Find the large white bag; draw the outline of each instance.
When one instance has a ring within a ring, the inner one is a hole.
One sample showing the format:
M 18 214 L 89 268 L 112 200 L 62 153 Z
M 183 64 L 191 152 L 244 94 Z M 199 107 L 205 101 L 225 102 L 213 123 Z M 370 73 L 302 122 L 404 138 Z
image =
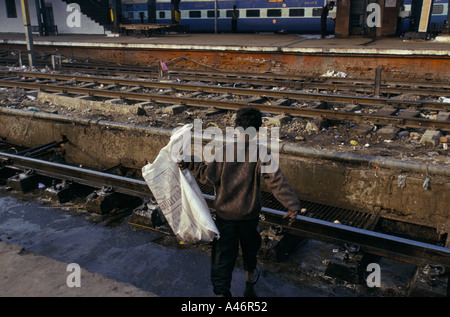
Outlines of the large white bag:
M 154 162 L 146 165 L 142 168 L 143 176 L 166 219 L 176 236 L 182 241 L 187 243 L 204 242 L 211 242 L 215 237 L 219 237 L 219 233 L 211 216 L 209 209 L 200 189 L 192 173 L 187 169 L 181 170 L 178 166 L 176 159 L 172 157 L 171 153 L 176 153 L 181 146 L 186 150 L 186 142 L 190 142 L 190 137 L 186 138 L 186 133 L 190 136 L 190 131 L 194 125 L 187 124 L 173 133 L 168 144 L 159 153 Z

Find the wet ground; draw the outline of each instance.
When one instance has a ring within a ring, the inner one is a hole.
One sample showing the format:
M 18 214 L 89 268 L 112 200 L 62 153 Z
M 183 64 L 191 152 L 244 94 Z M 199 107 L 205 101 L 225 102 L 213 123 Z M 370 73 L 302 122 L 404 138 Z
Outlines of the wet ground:
M 214 296 L 209 279 L 209 245 L 195 246 L 181 245 L 172 237 L 154 231 L 139 229 L 129 224 L 131 215 L 111 223 L 109 220 L 93 221 L 91 216 L 76 202 L 60 205 L 43 199 L 39 190 L 24 195 L 0 186 L 0 240 L 21 246 L 27 251 L 66 263 L 76 263 L 88 271 L 163 297 L 205 297 Z M 264 259 L 260 260 L 261 275 L 259 281 L 253 289 L 245 289 L 245 273 L 239 259 L 234 272 L 231 292 L 236 297 L 250 296 L 267 297 L 335 297 L 378 296 L 404 296 L 407 290 L 408 282 L 414 271 L 414 266 L 386 259 L 382 259 L 379 263 L 382 269 L 382 287 L 373 289 L 364 285 L 345 282 L 324 275 L 326 265 L 333 253 L 339 247 L 310 240 L 290 255 L 286 261 L 280 262 Z M 27 287 L 23 285 L 2 284 L 6 280 L 0 280 L 0 296 L 5 287 Z M 24 271 L 22 275 L 26 276 L 28 272 Z

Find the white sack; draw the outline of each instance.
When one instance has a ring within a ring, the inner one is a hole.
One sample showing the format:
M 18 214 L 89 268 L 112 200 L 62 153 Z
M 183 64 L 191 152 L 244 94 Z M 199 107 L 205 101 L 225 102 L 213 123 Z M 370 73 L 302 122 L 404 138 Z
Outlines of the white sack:
M 186 149 L 187 142 L 191 143 L 190 134 L 193 124 L 187 124 L 173 133 L 168 144 L 159 153 L 154 162 L 146 165 L 142 168 L 143 176 L 170 226 L 175 234 L 181 241 L 189 243 L 202 242 L 211 242 L 215 237 L 219 237 L 219 233 L 211 216 L 209 209 L 200 189 L 192 173 L 187 169 L 181 170 L 178 166 L 176 158 L 172 158 L 171 152 L 178 154 L 180 148 Z

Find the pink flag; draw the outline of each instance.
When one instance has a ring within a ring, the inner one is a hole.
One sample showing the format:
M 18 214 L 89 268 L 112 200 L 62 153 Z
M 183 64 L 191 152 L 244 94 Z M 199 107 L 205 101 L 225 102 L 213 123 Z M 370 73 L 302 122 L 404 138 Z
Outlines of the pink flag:
M 162 61 L 160 61 L 160 63 L 162 71 L 166 72 L 170 70 L 168 68 L 167 65 Z

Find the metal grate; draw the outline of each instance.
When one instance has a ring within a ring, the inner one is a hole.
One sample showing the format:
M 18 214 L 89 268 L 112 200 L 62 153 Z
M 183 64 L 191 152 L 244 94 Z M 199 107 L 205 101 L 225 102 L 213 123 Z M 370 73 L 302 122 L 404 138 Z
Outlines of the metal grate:
M 342 224 L 362 229 L 373 230 L 379 217 L 375 214 L 367 212 L 352 210 L 344 208 L 326 205 L 309 201 L 301 200 L 301 204 L 302 208 L 306 208 L 306 212 L 302 216 L 308 217 L 325 221 L 333 222 L 338 221 Z M 263 207 L 283 211 L 287 211 L 285 207 L 269 192 L 262 192 L 262 197 Z M 205 194 L 213 196 L 215 194 L 213 186 L 199 184 L 201 190 Z
M 331 222 L 339 221 L 341 224 L 363 229 L 373 229 L 378 219 L 377 215 L 372 213 L 353 210 L 339 207 L 331 206 L 309 201 L 301 200 L 301 204 L 302 208 L 306 208 L 306 212 L 301 215 L 308 217 Z M 283 211 L 287 211 L 281 203 L 277 201 L 275 197 L 270 192 L 262 192 L 263 206 L 269 208 Z

